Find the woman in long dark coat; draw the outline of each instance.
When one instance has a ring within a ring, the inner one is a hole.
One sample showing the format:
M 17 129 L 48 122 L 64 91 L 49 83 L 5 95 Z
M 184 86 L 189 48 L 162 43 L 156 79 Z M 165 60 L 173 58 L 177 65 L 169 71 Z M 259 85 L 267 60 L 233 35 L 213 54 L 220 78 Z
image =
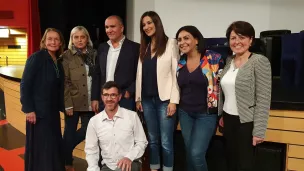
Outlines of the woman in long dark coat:
M 48 28 L 43 35 L 40 45 L 40 51 L 36 52 L 29 57 L 26 63 L 20 86 L 22 110 L 26 115 L 26 138 L 25 161 L 25 171 L 64 171 L 64 165 L 62 144 L 62 140 L 59 111 L 63 111 L 64 74 L 62 65 L 58 57 L 62 53 L 64 45 L 64 40 L 62 34 L 57 30 L 52 28 Z

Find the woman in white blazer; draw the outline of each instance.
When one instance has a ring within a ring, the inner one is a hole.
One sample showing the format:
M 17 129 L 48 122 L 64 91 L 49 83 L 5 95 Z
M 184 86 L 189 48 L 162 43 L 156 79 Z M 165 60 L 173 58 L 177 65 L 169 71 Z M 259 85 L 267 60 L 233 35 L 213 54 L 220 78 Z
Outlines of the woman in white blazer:
M 164 29 L 160 17 L 153 11 L 148 11 L 143 14 L 140 21 L 141 39 L 140 52 L 140 56 L 138 64 L 136 83 L 136 106 L 138 110 L 143 112 L 148 131 L 149 147 L 150 168 L 152 171 L 160 169 L 160 143 L 162 148 L 163 171 L 173 171 L 173 166 L 174 153 L 173 146 L 173 136 L 175 125 L 175 118 L 176 106 L 179 102 L 179 90 L 176 77 L 177 65 L 179 58 L 177 43 L 175 39 L 169 39 L 164 32 Z

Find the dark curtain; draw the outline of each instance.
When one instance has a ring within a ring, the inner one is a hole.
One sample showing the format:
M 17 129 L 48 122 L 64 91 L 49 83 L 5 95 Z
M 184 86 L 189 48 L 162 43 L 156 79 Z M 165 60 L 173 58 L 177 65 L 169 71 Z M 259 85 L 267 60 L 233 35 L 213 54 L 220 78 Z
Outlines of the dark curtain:
M 103 42 L 108 40 L 107 36 L 105 32 L 104 23 L 106 18 L 111 15 L 119 15 L 123 20 L 125 24 L 126 12 L 126 0 L 113 0 L 109 1 L 103 0 L 37 0 L 39 3 L 40 20 L 42 34 L 46 28 L 51 27 L 57 28 L 61 31 L 64 36 L 66 45 L 67 46 L 69 39 L 71 29 L 76 26 L 80 25 L 86 27 L 90 34 L 90 36 L 95 48 L 97 47 L 99 43 Z M 99 35 L 97 35 L 97 29 L 99 29 Z M 126 32 L 126 26 L 125 29 Z
M 66 23 L 66 16 L 64 12 L 64 1 L 66 0 L 37 0 L 39 5 L 40 20 L 41 28 L 41 33 L 44 33 L 47 28 L 55 28 L 59 30 L 63 35 L 67 34 L 63 31 L 65 31 Z
M 29 57 L 33 52 L 34 52 L 38 50 L 40 45 L 41 34 L 40 29 L 40 22 L 38 6 L 38 0 L 29 0 L 29 26 L 27 32 L 28 40 L 28 48 L 27 46 L 28 51 L 27 52 Z

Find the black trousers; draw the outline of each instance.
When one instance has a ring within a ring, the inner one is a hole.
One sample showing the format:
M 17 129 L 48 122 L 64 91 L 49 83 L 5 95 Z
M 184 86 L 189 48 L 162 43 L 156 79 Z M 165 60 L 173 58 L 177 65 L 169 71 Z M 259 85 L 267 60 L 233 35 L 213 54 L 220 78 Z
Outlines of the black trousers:
M 239 116 L 236 116 L 228 114 L 224 112 L 223 117 L 224 121 L 224 125 L 223 134 L 226 141 L 226 155 L 228 167 L 228 171 L 253 171 L 254 163 L 254 152 L 255 148 L 252 144 L 252 140 L 253 122 L 244 123 L 240 123 L 240 121 Z
M 64 149 L 65 165 L 72 166 L 73 164 L 73 154 L 72 154 L 75 147 L 84 140 L 86 135 L 86 131 L 90 118 L 94 116 L 94 112 L 90 111 L 84 111 L 78 112 L 80 111 L 74 111 L 72 116 L 67 116 L 65 113 L 65 125 L 63 138 L 65 150 Z M 81 128 L 77 130 L 78 121 L 79 123 L 79 118 L 81 118 Z

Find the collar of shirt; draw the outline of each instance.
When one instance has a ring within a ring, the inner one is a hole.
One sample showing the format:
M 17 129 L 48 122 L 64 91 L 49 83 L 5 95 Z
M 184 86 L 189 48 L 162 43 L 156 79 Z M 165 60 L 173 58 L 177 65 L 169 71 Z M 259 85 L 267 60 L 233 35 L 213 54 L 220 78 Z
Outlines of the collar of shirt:
M 113 120 L 116 120 L 114 119 L 116 118 L 123 118 L 123 112 L 121 112 L 121 109 L 119 105 L 118 108 L 118 109 L 116 113 L 113 117 Z M 104 109 L 101 113 L 101 117 L 102 121 L 108 120 L 112 120 L 112 119 L 109 118 L 105 110 Z
M 111 41 L 109 39 L 107 42 L 111 48 L 115 49 L 119 49 L 122 45 L 125 39 L 125 36 L 123 36 L 123 37 L 119 42 L 119 46 L 115 48 L 113 46 Z
M 74 56 L 77 52 L 78 51 L 74 48 L 72 48 L 71 51 Z M 89 52 L 88 51 L 87 47 L 85 53 Z

